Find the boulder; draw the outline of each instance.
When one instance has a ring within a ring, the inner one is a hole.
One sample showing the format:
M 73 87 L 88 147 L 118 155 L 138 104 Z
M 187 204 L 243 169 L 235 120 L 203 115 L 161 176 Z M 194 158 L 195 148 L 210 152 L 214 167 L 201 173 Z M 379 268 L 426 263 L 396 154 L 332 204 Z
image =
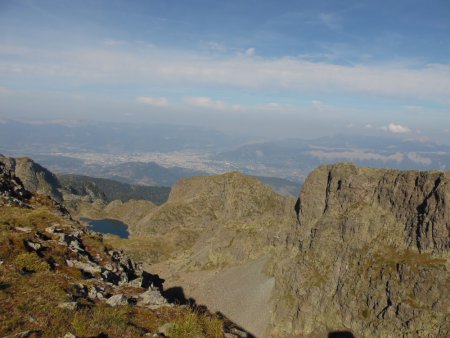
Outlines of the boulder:
M 167 301 L 161 294 L 159 290 L 149 289 L 143 293 L 138 296 L 137 304 L 135 305 L 139 306 L 153 309 L 158 308 L 162 306 L 169 306 L 168 302 Z
M 93 275 L 99 273 L 101 273 L 101 267 L 97 264 L 93 262 L 89 261 L 86 263 L 76 260 L 71 260 L 70 259 L 66 260 L 66 262 L 69 267 L 74 267 L 88 273 Z
M 107 299 L 106 303 L 111 306 L 114 307 L 119 306 L 128 305 L 129 301 L 129 297 L 123 294 L 117 294 Z

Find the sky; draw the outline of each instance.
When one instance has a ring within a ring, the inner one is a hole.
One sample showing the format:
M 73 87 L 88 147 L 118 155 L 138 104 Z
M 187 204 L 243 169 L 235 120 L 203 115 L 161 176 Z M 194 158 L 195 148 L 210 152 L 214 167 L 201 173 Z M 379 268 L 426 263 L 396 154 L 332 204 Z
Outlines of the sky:
M 292 1 L 238 0 L 217 1 L 187 0 L 0 0 L 0 118 L 27 121 L 39 119 L 66 120 L 86 119 L 104 121 L 147 123 L 172 123 L 208 126 L 230 133 L 244 133 L 258 137 L 311 137 L 342 133 L 360 133 L 401 136 L 449 143 L 450 137 L 450 0 L 341 0 Z

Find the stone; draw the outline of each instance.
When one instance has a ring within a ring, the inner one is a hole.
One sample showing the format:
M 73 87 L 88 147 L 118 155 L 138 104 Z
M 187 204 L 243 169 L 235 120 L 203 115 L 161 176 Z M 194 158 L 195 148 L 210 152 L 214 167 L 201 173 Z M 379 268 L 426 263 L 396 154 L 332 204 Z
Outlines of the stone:
M 128 285 L 134 287 L 142 287 L 143 285 L 143 279 L 144 278 L 140 277 L 138 278 L 137 278 L 128 282 Z
M 101 273 L 101 267 L 97 264 L 93 262 L 89 261 L 86 263 L 77 260 L 73 260 L 67 259 L 66 262 L 69 267 L 74 267 L 83 271 L 89 273 L 93 275 L 96 274 Z
M 63 309 L 71 310 L 75 310 L 78 309 L 79 306 L 77 302 L 63 302 L 65 303 L 61 303 L 56 307 Z
M 116 274 L 109 270 L 105 270 L 105 268 L 101 273 L 101 278 L 105 281 L 114 285 L 119 285 L 120 280 L 121 281 L 120 277 L 116 275 Z
M 136 305 L 139 306 L 154 309 L 158 308 L 162 306 L 169 306 L 169 304 L 165 298 L 162 295 L 159 290 L 154 290 L 150 289 L 146 291 L 145 292 L 138 295 L 138 299 Z
M 116 294 L 118 295 L 111 296 L 111 297 L 107 299 L 106 303 L 113 307 L 118 306 L 128 305 L 129 301 L 129 297 L 128 297 L 123 294 Z
M 83 255 L 86 255 L 85 249 L 83 244 L 80 238 L 74 235 L 69 235 L 64 233 L 60 233 L 59 235 L 59 239 L 60 243 L 67 245 L 69 249 L 77 253 L 79 253 Z
M 41 243 L 26 240 L 24 242 L 27 248 L 34 251 L 40 251 L 43 247 Z
M 29 227 L 15 227 L 14 229 L 17 231 L 25 233 L 31 233 L 32 231 L 33 230 Z
M 63 233 L 63 230 L 59 228 L 58 229 L 59 223 L 58 226 L 53 225 L 49 227 L 45 228 L 45 232 L 52 234 L 55 233 L 59 233 L 57 234 Z
M 104 288 L 101 288 L 94 285 L 89 288 L 88 297 L 89 299 L 94 300 L 98 299 L 99 300 L 105 300 L 105 292 Z
M 62 337 L 65 338 L 78 338 L 78 336 L 76 336 L 73 334 L 69 332 L 67 333 Z

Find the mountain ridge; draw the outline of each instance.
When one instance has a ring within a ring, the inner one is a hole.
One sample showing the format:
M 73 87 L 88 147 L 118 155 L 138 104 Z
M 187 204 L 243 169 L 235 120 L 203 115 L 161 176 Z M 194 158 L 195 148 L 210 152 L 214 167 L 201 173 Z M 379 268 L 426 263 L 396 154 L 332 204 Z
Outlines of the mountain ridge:
M 234 172 L 221 175 L 184 179 L 175 184 L 165 204 L 140 208 L 141 215 L 130 226 L 130 240 L 114 240 L 121 247 L 151 264 L 157 272 L 184 286 L 187 297 L 194 294 L 208 306 L 220 304 L 226 315 L 243 327 L 262 337 L 325 337 L 331 332 L 350 332 L 357 336 L 429 336 L 444 337 L 450 334 L 448 271 L 450 267 L 450 172 L 407 171 L 367 168 L 348 163 L 319 166 L 308 175 L 297 200 L 279 195 L 255 178 Z M 253 298 L 247 298 L 235 290 L 231 277 L 241 282 L 240 288 L 249 292 Z M 127 212 L 127 204 L 115 202 L 108 212 Z M 230 298 L 221 303 L 211 290 L 218 289 Z M 249 278 L 248 271 L 253 271 L 254 278 Z M 250 293 L 250 290 L 261 290 L 261 293 Z M 245 309 L 253 309 L 249 315 Z

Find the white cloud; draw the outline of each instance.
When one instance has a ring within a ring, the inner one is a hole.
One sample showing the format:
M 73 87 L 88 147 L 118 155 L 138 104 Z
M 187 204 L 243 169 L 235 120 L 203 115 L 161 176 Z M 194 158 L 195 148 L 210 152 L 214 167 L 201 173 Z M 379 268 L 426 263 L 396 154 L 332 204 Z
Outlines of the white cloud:
M 227 48 L 222 44 L 215 41 L 210 41 L 206 43 L 207 48 L 215 52 L 218 52 L 223 53 L 227 51 Z
M 127 43 L 126 41 L 122 40 L 110 39 L 106 39 L 105 41 L 104 39 L 104 44 L 108 46 L 112 46 L 123 45 Z
M 341 28 L 341 24 L 342 18 L 338 15 L 335 13 L 320 13 L 318 18 L 320 23 L 321 23 L 330 29 L 334 30 L 339 29 Z
M 20 76 L 23 81 L 34 78 L 77 83 L 81 80 L 87 83 L 119 83 L 146 84 L 195 86 L 193 85 L 224 86 L 236 88 L 273 89 L 301 93 L 305 91 L 323 93 L 345 93 L 387 97 L 403 99 L 408 98 L 450 103 L 450 65 L 434 64 L 411 68 L 407 66 L 369 66 L 361 65 L 351 66 L 320 62 L 314 62 L 299 58 L 282 57 L 278 58 L 257 58 L 237 56 L 227 56 L 219 57 L 180 51 L 176 52 L 155 48 L 136 51 L 110 48 L 61 50 L 43 49 L 29 49 L 21 51 L 20 47 L 8 46 L 18 53 L 23 53 L 17 58 L 0 58 L 0 73 L 5 77 L 10 76 L 16 79 Z M 245 54 L 252 56 L 254 49 L 249 48 Z
M 421 106 L 413 105 L 406 105 L 401 107 L 406 111 L 416 113 L 423 112 L 424 110 L 425 109 Z
M 322 109 L 324 107 L 324 103 L 322 101 L 318 100 L 315 100 L 311 101 L 311 104 L 313 108 L 318 109 Z
M 169 101 L 167 98 L 163 97 L 153 97 L 145 96 L 141 96 L 136 98 L 136 101 L 146 104 L 159 107 L 166 107 L 169 105 Z
M 381 127 L 381 129 L 386 131 L 389 132 L 397 134 L 411 132 L 411 130 L 409 127 L 400 125 L 401 124 L 390 123 L 388 124 L 390 125 Z
M 255 53 L 255 48 L 249 48 L 245 50 L 244 54 L 247 56 L 249 56 L 249 57 L 254 55 Z
M 419 164 L 430 165 L 432 164 L 432 160 L 429 158 L 422 156 L 417 153 L 413 152 L 409 152 L 407 155 L 408 159 L 409 159 L 414 162 Z
M 184 101 L 189 105 L 197 107 L 206 108 L 216 110 L 223 110 L 227 108 L 227 105 L 222 101 L 218 100 L 214 100 L 209 97 L 204 96 L 200 97 L 186 97 Z

